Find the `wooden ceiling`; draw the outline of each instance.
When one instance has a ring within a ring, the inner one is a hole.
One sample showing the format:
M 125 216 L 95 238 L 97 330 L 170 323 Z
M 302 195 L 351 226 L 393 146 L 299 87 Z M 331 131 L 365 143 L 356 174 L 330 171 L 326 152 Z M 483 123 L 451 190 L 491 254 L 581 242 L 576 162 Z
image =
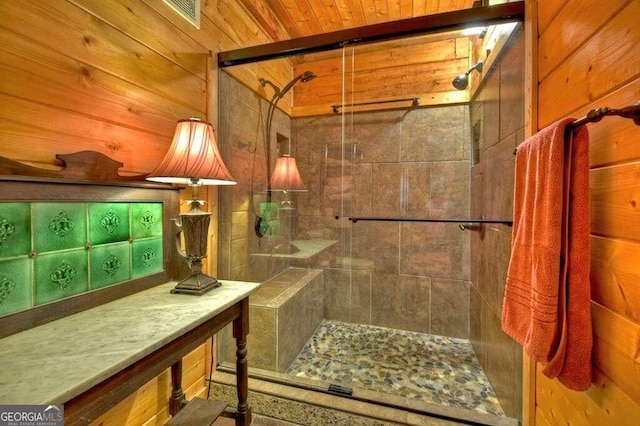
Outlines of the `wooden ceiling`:
M 279 41 L 337 31 L 352 28 L 453 11 L 472 7 L 477 0 L 239 0 L 275 41 Z

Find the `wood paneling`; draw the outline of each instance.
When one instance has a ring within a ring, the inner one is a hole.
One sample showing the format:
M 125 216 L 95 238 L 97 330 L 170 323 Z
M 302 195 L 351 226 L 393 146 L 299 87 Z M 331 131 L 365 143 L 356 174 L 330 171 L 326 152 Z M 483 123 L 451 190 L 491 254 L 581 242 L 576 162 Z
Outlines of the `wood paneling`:
M 539 8 L 537 12 L 538 22 L 537 24 L 539 28 L 539 34 L 543 34 L 548 26 L 559 12 L 566 4 L 569 0 L 543 0 L 545 4 L 543 8 Z
M 568 57 L 544 79 L 540 81 L 539 92 L 539 128 L 545 127 L 564 115 L 569 114 L 589 103 L 606 95 L 621 86 L 633 80 L 640 72 L 640 64 L 637 53 L 637 45 L 640 38 L 640 27 L 637 23 L 637 18 L 640 14 L 640 2 L 632 1 L 600 29 L 595 23 L 593 29 L 586 25 L 582 32 L 584 38 L 590 28 L 594 32 L 576 52 Z M 555 39 L 556 48 L 573 50 L 573 46 L 563 44 L 561 39 Z M 540 49 L 539 57 L 545 56 L 546 51 Z M 568 25 L 565 21 L 556 25 Z
M 537 130 L 538 77 L 537 73 L 538 51 L 538 35 L 540 31 L 539 24 L 538 6 L 537 0 L 526 2 L 524 29 L 525 46 L 524 69 L 524 111 L 525 115 L 524 128 L 524 137 L 531 137 Z M 536 417 L 540 410 L 536 410 L 536 363 L 523 352 L 523 370 L 522 409 L 521 424 L 526 425 L 535 425 Z M 542 416 L 539 421 L 540 426 L 548 423 Z
M 39 45 L 39 49 L 50 49 L 82 63 L 106 70 L 122 79 L 153 91 L 179 103 L 187 105 L 196 105 L 204 112 L 206 102 L 205 55 L 188 55 L 170 60 L 159 54 L 150 47 L 133 39 L 112 26 L 106 21 L 99 20 L 78 7 L 64 0 L 53 0 L 45 2 L 35 2 L 28 0 L 2 2 L 3 28 L 28 38 Z M 197 66 L 193 64 L 181 64 L 181 61 L 189 62 L 198 61 L 200 71 L 196 76 L 186 70 Z M 38 56 L 38 50 L 34 50 L 34 55 Z
M 542 412 L 538 411 L 537 413 L 536 411 L 535 421 L 537 425 L 542 426 L 553 426 L 544 416 Z
M 177 117 L 201 116 L 203 110 L 174 102 L 149 90 L 143 89 L 104 70 L 87 64 L 80 64 L 74 59 L 49 49 L 41 49 L 34 42 L 15 33 L 7 32 L 0 32 L 0 51 L 3 57 L 0 70 L 0 92 L 19 98 L 27 97 L 30 101 L 52 107 L 59 110 L 66 110 L 97 118 L 109 117 L 110 121 L 158 135 L 171 139 Z
M 601 371 L 614 380 L 625 393 L 635 401 L 640 401 L 640 324 L 634 322 L 622 315 L 618 314 L 599 304 L 593 302 L 591 311 L 596 342 L 594 352 L 595 361 Z
M 169 368 L 160 375 L 150 381 L 136 392 L 121 402 L 108 412 L 98 418 L 90 424 L 97 426 L 122 425 L 141 425 L 153 420 L 153 424 L 164 424 L 170 417 L 167 404 L 171 394 L 171 376 Z M 183 375 L 182 386 L 188 400 L 195 396 L 207 395 L 204 380 L 208 373 L 204 367 L 206 350 L 206 345 L 202 345 L 183 358 Z
M 554 21 L 541 35 L 539 41 L 540 50 L 546 53 L 540 57 L 539 65 L 539 78 L 543 79 L 556 67 L 575 51 L 581 48 L 581 44 L 585 42 L 584 33 L 585 28 L 593 29 L 601 27 L 611 20 L 629 0 L 612 0 L 605 2 L 587 2 L 580 0 L 569 0 L 556 16 Z M 563 25 L 567 22 L 571 22 L 571 25 Z M 557 43 L 560 38 L 563 43 Z
M 257 21 L 273 41 L 277 41 L 286 40 L 290 38 L 289 34 L 287 32 L 273 12 L 266 4 L 252 0 L 240 0 L 241 3 Z
M 170 143 L 171 137 L 164 137 L 88 116 L 63 109 L 49 107 L 45 105 L 0 93 L 0 102 L 3 106 L 0 110 L 0 118 L 4 123 L 0 129 L 0 137 L 1 143 L 0 154 L 15 160 L 50 166 L 56 165 L 55 153 L 67 154 L 89 149 L 100 152 L 126 164 L 121 170 L 135 174 L 149 171 L 160 162 L 167 149 L 167 139 Z M 145 156 L 137 155 L 140 151 L 145 152 Z
M 640 129 L 629 120 L 609 117 L 588 126 L 590 137 L 591 247 L 591 287 L 594 340 L 593 356 L 594 374 L 593 385 L 585 392 L 573 392 L 538 372 L 536 376 L 536 405 L 535 422 L 541 424 L 591 425 L 596 424 L 635 425 L 640 417 L 640 268 L 640 239 L 638 202 L 640 197 L 640 147 L 637 143 Z M 539 36 L 538 69 L 540 74 L 537 112 L 539 116 L 538 129 L 566 116 L 580 117 L 591 109 L 608 106 L 618 108 L 636 103 L 640 97 L 640 58 L 636 53 L 640 38 L 637 22 L 640 11 L 640 1 L 621 1 L 604 4 L 599 1 L 554 0 L 537 2 Z
M 474 0 L 404 0 L 391 2 L 376 0 L 338 0 L 334 1 L 312 0 L 303 1 L 285 0 L 278 0 L 253 2 L 249 0 L 240 0 L 259 23 L 269 27 L 274 34 L 281 34 L 279 27 L 273 20 L 277 20 L 287 32 L 290 38 L 294 38 L 335 31 L 339 30 L 409 18 L 470 8 L 473 6 Z M 262 7 L 262 3 L 268 4 L 267 8 Z
M 222 0 L 215 2 L 203 2 L 203 16 L 213 24 L 207 32 L 211 38 L 216 39 L 221 51 L 252 45 L 268 43 L 272 41 L 268 36 L 247 13 L 245 9 L 235 0 Z M 225 70 L 257 93 L 262 95 L 269 100 L 273 94 L 270 87 L 265 89 L 259 83 L 259 78 L 264 78 L 273 82 L 276 86 L 283 87 L 293 77 L 291 61 L 287 58 L 242 66 L 230 67 Z M 285 112 L 290 112 L 292 104 L 292 97 L 289 92 L 282 100 L 279 105 Z
M 640 296 L 640 251 L 640 244 L 618 239 L 597 237 L 592 236 L 591 241 L 591 295 L 593 300 L 601 305 L 606 306 L 612 311 L 624 316 L 635 322 L 640 323 Z
M 637 424 L 637 420 L 640 416 L 640 406 L 619 390 L 611 380 L 597 369 L 594 373 L 593 385 L 585 392 L 575 392 L 564 387 L 555 380 L 551 380 L 539 373 L 538 394 L 537 402 L 540 408 L 537 413 L 536 420 L 541 425 L 547 425 L 570 424 L 576 426 L 611 425 L 620 426 Z
M 590 164 L 593 168 L 640 160 L 640 152 L 637 141 L 640 136 L 640 128 L 631 120 L 612 117 L 606 119 L 606 125 L 594 125 L 589 127 L 590 143 Z M 585 115 L 591 109 L 606 106 L 615 108 L 634 104 L 640 100 L 640 80 L 636 79 L 606 96 L 593 102 L 586 107 L 579 110 L 573 115 L 577 117 Z
M 358 111 L 375 110 L 410 106 L 410 102 L 395 104 L 375 104 L 377 102 L 418 97 L 422 106 L 429 105 L 463 102 L 468 101 L 468 91 L 455 90 L 451 83 L 455 76 L 462 74 L 469 69 L 469 38 L 453 38 L 425 43 L 418 42 L 425 37 L 407 42 L 393 41 L 367 46 L 346 49 L 343 56 L 322 54 L 317 61 L 310 60 L 313 55 L 308 55 L 304 62 L 295 64 L 295 75 L 310 69 L 317 74 L 317 78 L 304 84 L 299 84 L 294 87 L 294 116 L 332 114 L 332 105 L 341 105 L 343 97 L 343 91 L 346 87 L 347 103 L 372 102 L 369 106 L 357 108 Z
M 197 39 L 190 37 L 186 34 L 177 30 L 173 20 L 161 19 L 157 12 L 146 6 L 138 0 L 119 0 L 115 2 L 96 2 L 92 0 L 67 0 L 88 12 L 90 14 L 140 43 L 150 47 L 159 54 L 205 80 L 207 70 L 202 67 L 202 55 L 209 55 L 209 49 Z M 152 21 L 154 25 L 147 25 Z
M 640 242 L 640 227 L 628 225 L 634 223 L 640 223 L 640 163 L 627 163 L 593 170 L 590 174 L 591 200 L 591 229 L 593 234 L 627 239 Z
M 55 153 L 68 153 L 88 149 L 99 151 L 125 164 L 122 170 L 133 173 L 148 172 L 161 158 L 170 142 L 176 120 L 187 114 L 206 118 L 207 104 L 206 64 L 210 53 L 196 43 L 182 43 L 191 54 L 175 55 L 171 60 L 152 49 L 153 45 L 139 42 L 110 23 L 114 20 L 100 20 L 83 9 L 67 1 L 37 2 L 22 0 L 14 2 L 3 2 L 0 7 L 4 22 L 0 36 L 4 53 L 0 70 L 0 95 L 3 107 L 0 113 L 5 124 L 0 130 L 0 154 L 18 160 L 55 165 Z M 170 36 L 171 30 L 160 26 L 157 40 Z M 147 9 L 143 16 L 155 14 L 157 20 L 162 17 Z M 136 152 L 147 152 L 147 156 L 137 156 Z M 26 143 L 31 150 L 23 149 Z
M 185 20 L 180 19 L 170 7 L 162 1 L 150 0 L 141 0 L 163 16 L 173 16 L 172 23 L 181 31 L 212 51 L 213 56 L 220 51 L 267 43 L 273 41 L 262 27 L 255 22 L 253 18 L 240 2 L 229 0 L 224 0 L 213 2 L 202 2 L 201 29 L 197 29 Z M 225 70 L 254 91 L 267 99 L 271 99 L 273 92 L 268 88 L 263 88 L 259 83 L 259 78 L 264 78 L 271 81 L 279 87 L 283 87 L 293 77 L 291 60 L 287 59 L 281 59 L 227 68 Z M 214 112 L 209 114 L 209 119 L 215 126 L 217 121 L 217 98 L 215 89 L 217 85 L 217 61 L 212 61 L 210 84 L 212 94 L 209 99 L 209 107 Z M 286 112 L 290 114 L 292 105 L 292 97 L 290 92 L 283 99 L 278 106 Z

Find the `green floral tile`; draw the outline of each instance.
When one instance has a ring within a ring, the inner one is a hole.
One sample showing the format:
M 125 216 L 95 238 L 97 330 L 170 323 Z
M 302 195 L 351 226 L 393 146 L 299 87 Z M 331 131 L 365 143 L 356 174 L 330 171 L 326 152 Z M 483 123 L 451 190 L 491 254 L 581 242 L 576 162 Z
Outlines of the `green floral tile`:
M 31 226 L 30 203 L 0 203 L 0 258 L 10 257 L 24 255 L 28 254 L 31 249 Z
M 163 229 L 163 216 L 162 203 L 134 203 L 132 206 L 132 221 L 131 225 L 132 233 L 133 240 L 144 238 L 161 236 Z
M 130 203 L 89 203 L 89 241 L 94 245 L 125 241 L 129 240 L 130 236 L 130 225 L 129 221 Z
M 99 202 L 91 203 L 35 202 L 31 203 L 0 203 L 0 316 L 6 315 L 103 287 L 124 283 L 134 278 L 150 275 L 164 270 L 163 237 L 163 203 L 137 203 Z M 33 250 L 35 258 L 27 257 Z M 87 250 L 88 242 L 92 247 Z
M 9 314 L 27 309 L 32 307 L 31 260 L 25 256 L 23 257 L 10 260 L 0 261 L 0 316 L 4 316 Z
M 144 276 L 159 272 L 163 270 L 163 243 L 162 238 L 155 238 L 137 241 L 134 241 L 132 245 L 132 264 L 133 278 Z
M 131 279 L 131 244 L 128 242 L 119 243 L 99 246 L 94 246 L 90 251 L 90 288 L 95 289 L 123 282 Z
M 33 203 L 33 214 L 35 251 L 41 253 L 72 248 L 84 247 L 87 242 L 87 228 L 86 205 L 83 203 Z
M 80 249 L 54 253 L 40 254 L 35 259 L 35 296 L 37 305 L 61 299 L 84 292 L 88 290 L 88 258 L 87 251 L 83 248 Z

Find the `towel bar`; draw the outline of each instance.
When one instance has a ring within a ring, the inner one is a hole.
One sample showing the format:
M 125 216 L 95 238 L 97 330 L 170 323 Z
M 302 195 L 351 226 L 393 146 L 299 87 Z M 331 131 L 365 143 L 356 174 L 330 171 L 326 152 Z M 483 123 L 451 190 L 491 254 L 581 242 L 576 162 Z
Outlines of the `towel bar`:
M 619 116 L 623 118 L 628 118 L 633 120 L 636 125 L 640 126 L 640 100 L 636 104 L 618 109 L 608 108 L 610 107 L 604 107 L 590 110 L 584 117 L 577 119 L 572 123 L 567 126 L 566 131 L 570 131 L 588 123 L 600 122 L 605 116 Z M 515 156 L 517 152 L 517 147 L 513 152 Z
M 605 116 L 618 116 L 632 119 L 636 125 L 640 125 L 640 101 L 633 105 L 617 109 L 613 109 L 608 107 L 604 107 L 591 110 L 582 118 L 578 119 L 567 127 L 571 129 L 574 129 L 588 123 L 594 122 L 598 122 Z
M 369 217 L 348 217 L 346 218 L 354 223 L 358 221 L 375 221 L 398 222 L 422 222 L 445 223 L 454 223 L 467 224 L 471 223 L 476 224 L 481 224 L 485 223 L 490 224 L 502 224 L 508 226 L 512 226 L 514 221 L 502 220 L 497 220 L 477 219 L 473 218 L 469 219 L 447 219 L 427 218 L 423 219 L 405 218 L 391 218 Z M 336 221 L 340 219 L 340 216 L 335 216 Z

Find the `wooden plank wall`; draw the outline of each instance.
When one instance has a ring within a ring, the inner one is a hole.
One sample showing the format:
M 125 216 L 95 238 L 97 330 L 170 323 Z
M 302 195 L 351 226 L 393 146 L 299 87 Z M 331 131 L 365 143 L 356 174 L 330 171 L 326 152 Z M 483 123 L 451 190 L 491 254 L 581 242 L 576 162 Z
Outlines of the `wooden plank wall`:
M 101 152 L 124 163 L 123 172 L 147 173 L 161 160 L 171 140 L 176 120 L 193 116 L 206 118 L 215 124 L 217 120 L 217 71 L 215 54 L 219 51 L 270 41 L 233 0 L 203 3 L 202 30 L 197 29 L 180 17 L 161 1 L 123 0 L 116 2 L 97 2 L 90 0 L 18 0 L 0 3 L 1 27 L 0 112 L 0 155 L 38 165 L 56 166 L 55 153 L 66 153 L 89 149 Z M 278 84 L 286 84 L 292 73 L 290 61 L 281 60 L 229 69 L 234 76 L 259 91 L 258 76 L 265 76 Z
M 196 115 L 217 124 L 217 52 L 271 41 L 235 0 L 202 1 L 201 29 L 196 29 L 160 0 L 129 0 L 107 1 L 83 0 L 13 0 L 0 2 L 0 155 L 42 167 L 56 168 L 61 166 L 54 154 L 90 150 L 99 151 L 125 164 L 120 172 L 135 174 L 148 172 L 159 163 L 171 142 L 176 120 Z M 163 424 L 168 416 L 166 405 L 170 375 L 166 371 L 100 419 L 98 424 Z M 229 69 L 234 76 L 259 92 L 264 92 L 256 79 L 263 76 L 282 86 L 291 79 L 292 65 L 287 59 Z M 203 394 L 208 356 L 206 344 L 186 358 L 184 368 L 184 385 L 189 396 Z M 212 232 L 209 270 L 216 274 L 216 232 Z M 216 199 L 215 189 L 211 189 L 203 198 Z M 282 102 L 281 107 L 290 109 L 290 103 Z M 215 217 L 211 229 L 217 230 Z
M 452 80 L 458 75 L 465 73 L 470 67 L 470 41 L 468 37 L 447 38 L 440 36 L 420 36 L 412 38 L 345 48 L 344 53 L 340 50 L 308 55 L 298 59 L 294 66 L 294 75 L 310 70 L 317 74 L 318 78 L 295 86 L 293 116 L 300 116 L 333 114 L 331 105 L 341 105 L 343 100 L 343 89 L 346 94 L 345 103 L 381 102 L 418 97 L 421 106 L 469 102 L 469 90 L 456 90 L 452 85 Z M 349 111 L 367 111 L 411 106 L 411 101 L 400 103 L 376 104 L 360 107 L 349 108 Z
M 535 423 L 542 425 L 570 424 L 575 425 L 636 425 L 640 418 L 640 134 L 640 127 L 625 119 L 610 116 L 599 123 L 589 124 L 590 143 L 591 235 L 591 284 L 594 333 L 594 381 L 588 392 L 580 393 L 568 390 L 554 380 L 549 380 L 538 371 L 535 378 L 536 398 Z M 531 3 L 537 8 L 538 48 L 537 62 L 538 90 L 537 128 L 541 129 L 564 116 L 582 117 L 589 109 L 606 106 L 617 108 L 634 104 L 640 100 L 640 27 L 637 22 L 640 15 L 640 0 L 613 0 L 606 2 L 595 0 L 545 0 Z

